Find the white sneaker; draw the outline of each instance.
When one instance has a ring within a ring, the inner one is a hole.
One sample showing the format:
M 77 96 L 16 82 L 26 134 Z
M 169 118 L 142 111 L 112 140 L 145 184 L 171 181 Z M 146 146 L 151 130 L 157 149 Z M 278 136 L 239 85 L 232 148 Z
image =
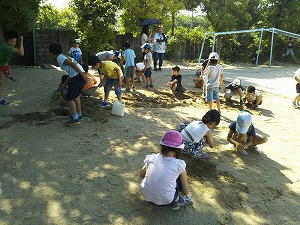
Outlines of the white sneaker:
M 262 153 L 262 151 L 255 145 L 253 146 L 248 147 L 256 154 L 257 154 L 261 155 Z

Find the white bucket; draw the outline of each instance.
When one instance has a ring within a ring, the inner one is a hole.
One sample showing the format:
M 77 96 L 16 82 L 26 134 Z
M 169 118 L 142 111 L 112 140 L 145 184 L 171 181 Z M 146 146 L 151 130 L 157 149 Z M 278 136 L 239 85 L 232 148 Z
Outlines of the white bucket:
M 111 114 L 119 116 L 124 116 L 125 107 L 125 103 L 121 103 L 117 100 L 115 100 L 113 104 Z

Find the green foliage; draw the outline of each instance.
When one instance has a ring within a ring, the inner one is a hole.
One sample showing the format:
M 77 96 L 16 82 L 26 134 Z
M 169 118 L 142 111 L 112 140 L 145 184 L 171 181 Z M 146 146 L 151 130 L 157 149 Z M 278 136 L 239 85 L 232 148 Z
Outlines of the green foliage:
M 165 30 L 170 30 L 172 25 L 172 15 L 176 15 L 180 9 L 184 9 L 184 5 L 182 1 L 178 0 L 160 1 L 162 0 L 122 0 L 122 9 L 120 17 L 120 21 L 123 27 L 122 32 L 127 33 L 127 32 L 136 35 L 140 34 L 141 30 L 140 23 L 146 18 L 155 18 L 159 20 L 163 23 Z M 154 25 L 152 28 L 153 32 L 155 30 Z
M 202 27 L 205 31 L 205 29 L 208 30 L 210 26 L 210 24 L 205 17 L 194 16 L 193 19 L 191 16 L 187 15 L 180 14 L 176 16 L 175 24 L 175 28 L 182 26 L 185 27 L 191 27 L 191 23 L 193 22 L 193 28 L 196 27 Z
M 3 29 L 14 29 L 20 32 L 27 32 L 33 28 L 35 23 L 37 11 L 38 11 L 40 0 L 28 0 L 24 1 L 16 0 L 1 0 L 0 3 L 0 23 Z
M 75 29 L 79 35 L 85 49 L 88 49 L 89 51 L 94 53 L 98 51 L 111 49 L 115 47 L 115 35 L 114 31 L 116 22 L 115 17 L 116 13 L 118 9 L 118 1 L 106 0 L 73 0 L 71 3 L 73 9 L 78 19 Z
M 67 8 L 63 9 L 60 11 L 55 7 L 51 4 L 46 4 L 48 5 L 41 6 L 37 17 L 36 28 L 41 30 L 45 29 L 66 30 L 71 30 L 75 28 L 75 26 L 77 19 L 76 15 L 71 8 Z

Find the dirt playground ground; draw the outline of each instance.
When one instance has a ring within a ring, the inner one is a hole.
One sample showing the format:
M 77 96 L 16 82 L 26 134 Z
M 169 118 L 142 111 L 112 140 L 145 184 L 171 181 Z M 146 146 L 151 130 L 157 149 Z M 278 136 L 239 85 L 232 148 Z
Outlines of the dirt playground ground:
M 57 88 L 60 78 L 64 73 L 57 68 L 45 69 L 38 67 L 11 67 L 17 78 L 16 83 L 3 77 L 5 97 L 12 103 L 7 106 L 0 106 L 0 225 L 78 225 L 84 224 L 143 225 L 171 225 L 175 224 L 196 225 L 200 224 L 209 225 L 300 225 L 300 146 L 299 133 L 300 109 L 295 109 L 291 106 L 292 96 L 287 96 L 264 90 L 265 84 L 262 80 L 274 87 L 271 82 L 279 81 L 279 88 L 284 88 L 295 93 L 295 84 L 291 78 L 297 67 L 254 68 L 249 66 L 224 66 L 225 80 L 231 80 L 230 76 L 243 77 L 245 84 L 257 84 L 263 95 L 263 103 L 258 111 L 250 110 L 257 133 L 268 136 L 269 141 L 259 148 L 264 151 L 262 155 L 256 155 L 251 152 L 246 156 L 237 155 L 235 151 L 229 148 L 226 139 L 229 123 L 236 119 L 241 107 L 222 104 L 222 117 L 219 126 L 213 132 L 217 145 L 214 149 L 204 148 L 211 158 L 207 160 L 200 160 L 182 156 L 186 162 L 193 205 L 176 212 L 172 211 L 167 207 L 159 207 L 146 203 L 139 192 L 139 185 L 142 179 L 138 177 L 145 155 L 161 151 L 158 143 L 165 130 L 174 129 L 185 120 L 201 119 L 209 107 L 202 101 L 199 89 L 194 89 L 191 81 L 195 71 L 194 67 L 183 66 L 184 85 L 190 90 L 182 96 L 175 98 L 165 85 L 170 78 L 170 66 L 165 66 L 162 72 L 153 72 L 154 88 L 146 90 L 137 84 L 137 91 L 123 94 L 126 106 L 125 117 L 112 116 L 109 109 L 102 109 L 98 106 L 103 97 L 103 89 L 99 89 L 92 98 L 82 98 L 84 119 L 80 126 L 65 127 L 64 123 L 68 118 L 68 110 L 58 103 L 50 101 L 52 92 Z M 117 98 L 112 91 L 109 99 L 111 103 Z M 288 81 L 284 83 L 279 79 L 285 76 Z M 269 79 L 262 79 L 267 74 Z

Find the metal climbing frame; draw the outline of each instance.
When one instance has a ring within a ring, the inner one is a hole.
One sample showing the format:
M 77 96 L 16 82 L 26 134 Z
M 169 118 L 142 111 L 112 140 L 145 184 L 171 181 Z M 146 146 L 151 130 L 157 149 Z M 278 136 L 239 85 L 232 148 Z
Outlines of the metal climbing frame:
M 198 61 L 198 65 L 200 65 L 202 55 L 205 43 L 207 36 L 213 36 L 213 40 L 212 51 L 213 53 L 215 46 L 215 41 L 217 36 L 222 35 L 234 34 L 247 33 L 260 32 L 260 38 L 257 53 L 256 62 L 256 66 L 258 66 L 259 57 L 261 45 L 263 34 L 264 31 L 271 32 L 272 34 L 270 50 L 270 54 L 269 67 L 273 66 L 272 65 L 273 47 L 274 38 L 274 34 L 280 34 L 291 37 L 296 38 L 300 38 L 300 35 L 286 31 L 274 28 L 258 28 L 260 29 L 240 30 L 233 31 L 219 32 L 206 32 L 204 35 L 203 41 L 202 43 L 200 55 Z

